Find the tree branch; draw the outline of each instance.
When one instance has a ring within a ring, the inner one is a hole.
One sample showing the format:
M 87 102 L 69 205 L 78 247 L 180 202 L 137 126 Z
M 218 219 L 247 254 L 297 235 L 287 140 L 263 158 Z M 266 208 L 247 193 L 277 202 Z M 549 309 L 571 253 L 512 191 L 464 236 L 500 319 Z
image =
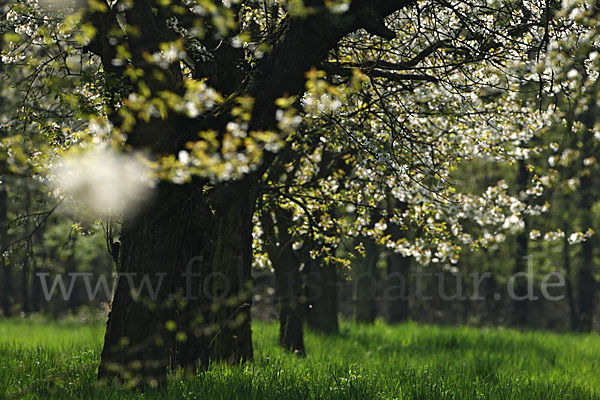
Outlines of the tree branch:
M 415 81 L 439 82 L 439 79 L 430 75 L 422 74 L 406 74 L 384 71 L 377 69 L 359 68 L 362 72 L 371 77 L 383 78 L 394 82 Z M 351 77 L 353 68 L 349 67 L 341 66 L 340 63 L 325 63 L 324 68 L 327 72 L 342 76 Z
M 381 37 L 388 40 L 392 40 L 396 37 L 396 33 L 385 25 L 383 18 L 379 15 L 375 14 L 370 8 L 369 11 L 365 15 L 361 15 L 359 19 L 361 26 L 369 33 L 373 35 Z
M 432 44 L 421 51 L 414 57 L 407 61 L 394 63 L 381 60 L 368 61 L 360 63 L 344 62 L 335 62 L 335 64 L 345 67 L 353 67 L 363 69 L 367 69 L 374 68 L 386 70 L 405 70 L 414 68 L 422 61 L 432 54 L 438 49 L 445 47 L 451 44 L 451 40 L 442 40 Z M 330 64 L 334 63 L 330 61 Z

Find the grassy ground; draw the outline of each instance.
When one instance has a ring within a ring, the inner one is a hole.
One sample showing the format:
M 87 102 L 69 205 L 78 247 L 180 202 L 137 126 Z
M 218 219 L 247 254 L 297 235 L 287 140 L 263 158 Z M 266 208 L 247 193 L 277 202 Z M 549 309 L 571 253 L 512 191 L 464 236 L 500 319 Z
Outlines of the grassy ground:
M 277 345 L 275 324 L 254 324 L 256 359 L 254 363 L 237 367 L 217 366 L 191 380 L 173 379 L 163 390 L 134 393 L 110 387 L 96 385 L 95 376 L 104 328 L 103 323 L 81 324 L 75 321 L 50 322 L 40 320 L 12 319 L 0 321 L 0 398 L 111 399 L 365 399 L 573 399 L 600 398 L 600 337 L 593 335 L 563 335 L 539 332 L 519 332 L 508 330 L 440 327 L 409 324 L 394 327 L 378 324 L 372 327 L 343 325 L 341 335 L 330 337 L 309 334 L 307 338 L 308 357 L 300 358 L 280 352 Z

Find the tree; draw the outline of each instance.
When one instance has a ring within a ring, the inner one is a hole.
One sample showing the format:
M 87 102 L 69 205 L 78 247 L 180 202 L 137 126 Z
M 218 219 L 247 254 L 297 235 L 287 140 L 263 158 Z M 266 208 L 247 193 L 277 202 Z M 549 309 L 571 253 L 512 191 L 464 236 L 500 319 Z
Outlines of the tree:
M 275 271 L 276 286 L 277 294 L 279 300 L 280 344 L 284 349 L 300 354 L 305 354 L 303 331 L 304 290 L 300 268 L 302 256 L 294 250 L 294 238 L 290 233 L 292 222 L 291 213 L 274 204 L 272 211 L 269 206 L 262 209 L 261 227 L 265 230 L 265 247 Z
M 2 182 L 0 185 L 0 248 L 4 249 L 7 245 L 8 232 L 7 225 L 8 194 L 6 188 L 6 183 Z M 2 269 L 2 309 L 5 316 L 10 316 L 9 289 L 10 281 L 9 266 L 7 260 L 6 252 L 2 251 L 0 255 L 2 262 L 0 266 Z
M 335 334 L 339 332 L 338 309 L 338 288 L 339 284 L 338 269 L 337 264 L 324 264 L 320 258 L 314 259 L 310 257 L 305 261 L 306 275 L 306 279 L 305 292 L 307 300 L 306 316 L 307 326 L 311 329 L 316 332 L 327 334 Z
M 376 243 L 372 240 L 367 240 L 365 246 L 363 259 L 358 260 L 352 269 L 354 274 L 353 278 L 354 294 L 354 317 L 357 322 L 369 323 L 373 323 L 376 317 L 377 281 L 377 263 L 380 255 Z
M 524 218 L 523 228 L 516 236 L 516 245 L 514 270 L 514 275 L 527 273 L 529 248 L 529 231 L 527 218 Z M 528 319 L 528 315 L 527 284 L 524 279 L 519 279 L 515 284 L 515 295 L 519 297 L 513 303 L 512 323 L 517 326 L 526 326 Z M 529 176 L 528 166 L 524 160 L 520 160 L 518 167 L 517 188 L 521 194 L 525 194 L 528 186 Z
M 409 317 L 409 298 L 410 258 L 405 257 L 401 254 L 392 252 L 386 256 L 386 277 L 385 281 L 386 285 L 383 297 L 387 306 L 387 321 L 391 323 L 396 323 L 405 322 Z M 402 236 L 400 227 L 396 225 L 391 225 L 389 230 L 393 240 L 399 240 Z
M 216 313 L 211 313 L 208 299 L 189 301 L 183 309 L 168 306 L 167 295 L 161 294 L 156 301 L 157 310 L 149 313 L 145 304 L 133 302 L 128 289 L 119 281 L 114 298 L 99 372 L 101 376 L 112 375 L 111 364 L 128 366 L 140 362 L 144 378 L 158 377 L 168 364 L 187 367 L 202 364 L 211 356 L 232 361 L 252 358 L 249 311 L 248 285 L 250 281 L 251 251 L 251 224 L 260 176 L 259 171 L 246 174 L 240 179 L 219 184 L 207 191 L 203 187 L 206 181 L 175 187 L 170 184 L 159 184 L 155 204 L 134 220 L 124 221 L 119 270 L 141 273 L 168 272 L 164 284 L 174 292 L 185 289 L 184 281 L 178 276 L 187 260 L 200 253 L 207 264 L 206 269 L 224 274 L 229 282 L 228 304 L 223 304 Z M 249 131 L 265 131 L 275 128 L 275 101 L 286 94 L 295 95 L 303 89 L 304 73 L 321 61 L 343 36 L 361 27 L 364 14 L 373 16 L 366 23 L 389 37 L 391 32 L 382 25 L 383 18 L 406 4 L 354 2 L 350 10 L 342 15 L 334 14 L 326 9 L 316 12 L 310 18 L 288 17 L 283 19 L 270 41 L 272 47 L 241 85 L 235 95 L 206 117 L 183 122 L 178 118 L 151 118 L 136 124 L 128 134 L 128 145 L 164 154 L 181 152 L 186 141 L 195 138 L 196 132 L 210 129 L 223 133 L 235 99 L 247 95 L 254 100 L 248 127 Z M 160 50 L 160 42 L 174 33 L 167 28 L 168 8 L 160 10 L 155 18 L 150 1 L 137 1 L 125 12 L 127 23 L 139 29 L 139 36 L 131 35 L 126 38 L 133 68 L 141 69 L 145 76 L 161 76 L 155 80 L 143 81 L 152 97 L 167 89 L 181 86 L 183 82 L 180 71 L 171 74 L 146 60 L 144 53 L 151 54 Z M 193 331 L 194 320 L 215 323 L 232 321 L 215 333 Z M 164 324 L 174 320 L 178 331 L 187 334 L 186 343 L 177 343 L 177 338 L 169 337 Z M 100 55 L 110 51 L 111 45 L 102 40 L 88 47 Z M 112 69 L 112 59 L 104 59 L 103 64 L 106 70 Z M 267 167 L 272 156 L 265 154 L 261 168 Z M 113 350 L 126 338 L 126 349 Z M 99 31 L 99 38 L 106 38 L 110 31 Z
M 567 279 L 567 297 L 569 304 L 571 321 L 574 328 L 584 331 L 591 331 L 596 299 L 597 284 L 595 277 L 594 237 L 596 220 L 594 210 L 595 201 L 592 192 L 594 172 L 598 164 L 596 143 L 598 138 L 596 116 L 600 84 L 596 70 L 598 50 L 595 31 L 600 15 L 597 3 L 575 2 L 556 12 L 554 31 L 564 33 L 549 40 L 547 51 L 538 66 L 540 79 L 551 74 L 556 78 L 553 84 L 545 90 L 548 102 L 553 102 L 559 121 L 552 126 L 562 134 L 560 147 L 557 142 L 551 143 L 555 154 L 547 158 L 551 173 L 549 181 L 553 181 L 555 193 L 554 199 L 562 210 L 559 215 L 560 222 L 555 231 L 545 234 L 554 240 L 561 239 Z M 578 263 L 574 273 L 576 290 L 574 294 L 572 282 L 570 248 L 580 243 Z

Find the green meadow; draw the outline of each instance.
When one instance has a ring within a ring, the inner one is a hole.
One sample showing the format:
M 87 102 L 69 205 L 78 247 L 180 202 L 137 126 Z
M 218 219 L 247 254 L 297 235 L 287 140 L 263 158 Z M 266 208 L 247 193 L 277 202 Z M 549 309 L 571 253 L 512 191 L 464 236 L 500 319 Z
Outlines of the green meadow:
M 430 326 L 411 323 L 395 326 L 377 323 L 371 327 L 344 323 L 340 335 L 325 336 L 308 333 L 306 340 L 308 356 L 302 358 L 279 350 L 277 342 L 277 325 L 273 323 L 254 323 L 255 362 L 237 366 L 215 365 L 193 377 L 183 379 L 174 372 L 165 387 L 134 392 L 108 385 L 99 385 L 95 378 L 104 331 L 104 322 L 81 323 L 76 320 L 55 321 L 40 319 L 5 319 L 0 322 L 0 397 L 8 399 L 314 399 L 577 399 L 600 398 L 600 337 L 593 334 L 567 334 L 499 329 Z

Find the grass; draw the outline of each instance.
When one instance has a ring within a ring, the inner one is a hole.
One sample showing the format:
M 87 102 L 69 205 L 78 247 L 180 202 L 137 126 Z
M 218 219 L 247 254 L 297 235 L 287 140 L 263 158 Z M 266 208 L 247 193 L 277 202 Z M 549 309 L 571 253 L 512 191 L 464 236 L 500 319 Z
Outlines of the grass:
M 130 392 L 114 387 L 97 385 L 95 379 L 104 328 L 101 322 L 81 324 L 76 321 L 51 321 L 40 319 L 0 319 L 0 398 L 55 399 L 275 399 L 575 399 L 600 398 L 600 339 L 597 335 L 559 334 L 544 332 L 521 332 L 504 329 L 480 329 L 461 327 L 424 326 L 411 323 L 393 327 L 380 323 L 370 326 L 342 325 L 342 334 L 335 336 L 308 334 L 306 341 L 308 357 L 301 358 L 282 352 L 277 346 L 277 325 L 258 323 L 254 325 L 256 359 L 253 363 L 234 367 L 218 365 L 192 379 L 184 380 L 173 378 L 164 389 Z

